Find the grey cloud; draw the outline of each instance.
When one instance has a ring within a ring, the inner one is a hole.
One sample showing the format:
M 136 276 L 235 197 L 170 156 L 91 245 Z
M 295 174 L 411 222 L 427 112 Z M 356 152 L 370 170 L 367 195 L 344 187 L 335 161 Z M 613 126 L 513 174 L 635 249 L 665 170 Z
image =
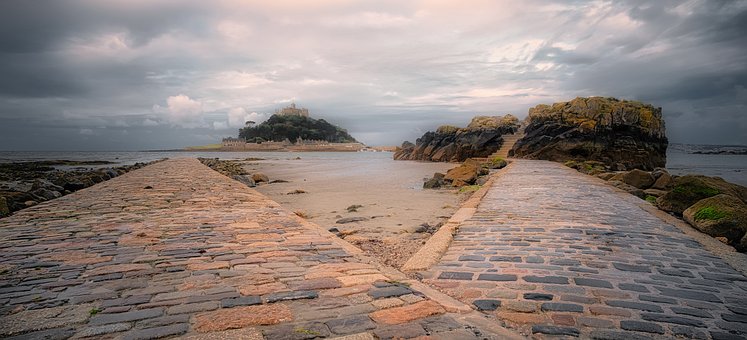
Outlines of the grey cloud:
M 237 133 L 234 129 L 224 129 L 228 111 L 240 107 L 250 112 L 269 113 L 293 99 L 316 115 L 341 125 L 369 144 L 399 144 L 441 124 L 465 125 L 473 115 L 511 113 L 523 118 L 530 106 L 586 95 L 605 95 L 644 100 L 663 107 L 672 141 L 740 142 L 747 145 L 747 136 L 734 129 L 743 127 L 747 81 L 747 5 L 742 1 L 598 1 L 498 2 L 472 7 L 450 3 L 426 4 L 389 1 L 341 5 L 304 3 L 171 1 L 6 0 L 0 13 L 0 142 L 2 148 L 43 148 L 45 142 L 62 148 L 159 149 L 213 142 L 209 139 Z M 182 95 L 203 105 L 198 128 L 185 128 L 168 121 L 167 97 Z M 701 129 L 698 119 L 709 119 L 708 128 Z M 34 145 L 23 140 L 34 133 Z

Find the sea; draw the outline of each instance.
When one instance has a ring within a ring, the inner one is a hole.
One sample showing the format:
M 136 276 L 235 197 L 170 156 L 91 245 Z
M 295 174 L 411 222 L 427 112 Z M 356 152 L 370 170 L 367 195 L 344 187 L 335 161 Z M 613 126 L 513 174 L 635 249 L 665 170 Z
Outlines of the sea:
M 58 168 L 68 170 L 74 168 L 95 168 L 134 164 L 140 162 L 147 162 L 167 158 L 201 157 L 206 158 L 235 159 L 259 158 L 270 160 L 292 160 L 298 158 L 312 160 L 323 160 L 332 162 L 361 161 L 366 163 L 393 162 L 391 152 L 232 152 L 210 151 L 84 151 L 71 152 L 46 151 L 0 151 L 0 163 L 28 161 L 53 160 L 96 161 L 109 161 L 113 164 L 82 166 L 59 166 Z M 747 146 L 715 145 L 671 144 L 667 151 L 667 170 L 674 175 L 697 174 L 709 176 L 718 176 L 729 182 L 747 186 L 747 155 L 742 151 L 747 151 Z M 726 150 L 732 154 L 718 154 Z

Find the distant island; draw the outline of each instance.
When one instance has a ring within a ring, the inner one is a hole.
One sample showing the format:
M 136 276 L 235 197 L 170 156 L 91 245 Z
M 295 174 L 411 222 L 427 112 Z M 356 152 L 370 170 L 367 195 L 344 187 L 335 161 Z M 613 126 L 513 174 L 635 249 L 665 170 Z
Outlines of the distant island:
M 367 147 L 356 140 L 344 129 L 330 123 L 323 119 L 316 119 L 309 117 L 309 111 L 305 108 L 297 108 L 293 102 L 290 106 L 278 110 L 266 121 L 255 126 L 255 122 L 249 121 L 244 127 L 239 130 L 238 138 L 231 137 L 223 139 L 221 144 L 208 149 L 227 151 L 360 151 Z

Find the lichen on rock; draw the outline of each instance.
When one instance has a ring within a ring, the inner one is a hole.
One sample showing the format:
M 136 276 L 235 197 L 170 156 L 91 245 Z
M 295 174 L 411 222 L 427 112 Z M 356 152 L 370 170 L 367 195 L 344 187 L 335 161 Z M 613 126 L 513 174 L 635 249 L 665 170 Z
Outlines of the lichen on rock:
M 602 162 L 618 170 L 623 170 L 636 168 L 646 170 L 665 166 L 668 142 L 660 108 L 639 102 L 599 97 L 575 98 L 574 100 L 548 105 L 538 105 L 530 109 L 525 124 L 525 136 L 516 143 L 512 151 L 516 157 L 564 162 L 570 160 L 583 161 L 592 160 Z

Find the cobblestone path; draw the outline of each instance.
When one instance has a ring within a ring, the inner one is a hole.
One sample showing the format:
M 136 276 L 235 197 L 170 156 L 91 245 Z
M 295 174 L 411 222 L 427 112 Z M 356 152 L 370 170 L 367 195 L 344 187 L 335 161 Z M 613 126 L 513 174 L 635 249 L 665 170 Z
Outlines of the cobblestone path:
M 504 324 L 525 334 L 540 337 L 550 335 L 602 339 L 688 338 L 707 339 L 747 339 L 747 279 L 684 233 L 641 209 L 637 197 L 617 192 L 602 182 L 556 163 L 519 160 L 509 167 L 494 183 L 473 217 L 462 224 L 451 245 L 439 263 L 423 274 L 426 282 L 486 313 L 494 315 Z
M 0 337 L 32 339 L 97 338 L 140 339 L 181 336 L 188 339 L 308 339 L 319 337 L 340 337 L 354 339 L 431 336 L 435 339 L 471 339 L 500 336 L 488 329 L 469 325 L 462 314 L 451 313 L 453 305 L 431 299 L 421 293 L 428 287 L 391 281 L 397 275 L 366 261 L 354 248 L 299 218 L 258 193 L 207 168 L 194 159 L 164 161 L 64 197 L 30 208 L 0 221 Z

